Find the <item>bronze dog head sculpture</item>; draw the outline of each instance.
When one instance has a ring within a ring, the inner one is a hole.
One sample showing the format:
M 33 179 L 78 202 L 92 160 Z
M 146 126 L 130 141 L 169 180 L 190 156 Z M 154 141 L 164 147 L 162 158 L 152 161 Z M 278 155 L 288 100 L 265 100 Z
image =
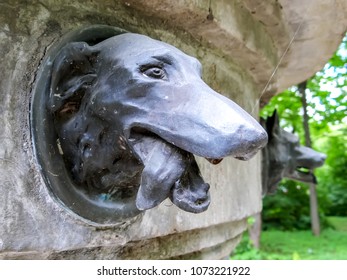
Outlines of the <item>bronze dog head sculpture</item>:
M 268 134 L 269 139 L 266 147 L 262 151 L 262 179 L 263 195 L 270 194 L 276 192 L 279 182 L 284 178 L 292 179 L 297 181 L 309 183 L 316 183 L 316 179 L 314 175 L 311 171 L 315 168 L 322 166 L 324 163 L 326 155 L 318 152 L 308 147 L 300 145 L 299 139 L 296 135 L 286 131 L 279 126 L 279 118 L 277 112 L 275 111 L 272 116 L 267 118 L 266 120 L 262 119 L 261 122 Z
M 127 33 L 112 37 L 92 46 L 84 42 L 68 43 L 54 59 L 48 107 L 54 118 L 59 148 L 74 181 L 86 193 L 100 200 L 127 199 L 135 197 L 137 210 L 145 210 L 154 207 L 168 197 L 183 210 L 196 213 L 206 210 L 210 202 L 209 185 L 203 180 L 193 154 L 207 159 L 214 164 L 228 155 L 246 161 L 267 143 L 267 135 L 263 128 L 248 114 L 232 101 L 212 90 L 201 78 L 201 66 L 197 59 L 189 56 L 172 46 L 139 34 Z

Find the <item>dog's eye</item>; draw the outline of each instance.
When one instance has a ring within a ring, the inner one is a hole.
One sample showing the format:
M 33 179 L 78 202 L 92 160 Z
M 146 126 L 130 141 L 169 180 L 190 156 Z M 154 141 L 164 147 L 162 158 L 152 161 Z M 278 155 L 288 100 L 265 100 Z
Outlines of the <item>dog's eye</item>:
M 156 67 L 151 67 L 149 68 L 143 69 L 142 72 L 145 76 L 157 79 L 164 79 L 166 78 L 166 74 L 164 70 L 162 68 Z

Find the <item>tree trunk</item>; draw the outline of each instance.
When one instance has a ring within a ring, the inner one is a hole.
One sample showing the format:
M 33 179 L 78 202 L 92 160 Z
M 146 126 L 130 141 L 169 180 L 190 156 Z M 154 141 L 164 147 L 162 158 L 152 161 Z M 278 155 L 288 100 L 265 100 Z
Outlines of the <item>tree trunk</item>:
M 319 236 L 320 234 L 320 225 L 318 209 L 318 202 L 316 189 L 316 185 L 312 183 L 309 184 L 310 188 L 310 208 L 311 224 L 311 228 L 312 232 L 315 236 Z M 311 148 L 311 140 L 309 127 L 308 120 L 307 108 L 306 93 L 305 93 L 307 81 L 304 81 L 298 85 L 298 90 L 301 95 L 302 100 L 303 112 L 303 124 L 305 136 L 305 144 L 306 146 Z M 310 171 L 313 173 L 313 170 Z
M 262 228 L 262 216 L 261 218 L 262 213 L 260 212 L 253 216 L 254 218 L 254 222 L 253 224 L 249 226 L 248 233 L 249 231 L 249 237 L 252 242 L 253 246 L 258 249 L 260 249 L 260 240 Z
M 317 198 L 316 185 L 312 183 L 309 184 L 310 188 L 310 208 L 311 224 L 311 228 L 312 232 L 315 236 L 319 236 L 320 234 L 320 223 L 319 219 L 318 202 Z

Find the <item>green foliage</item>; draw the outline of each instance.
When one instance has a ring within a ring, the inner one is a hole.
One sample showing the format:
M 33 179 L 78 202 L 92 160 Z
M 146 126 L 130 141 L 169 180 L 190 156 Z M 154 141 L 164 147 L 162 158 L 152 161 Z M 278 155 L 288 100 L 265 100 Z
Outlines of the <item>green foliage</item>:
M 347 260 L 347 231 L 329 229 L 325 229 L 319 237 L 315 236 L 314 237 L 310 231 L 297 231 L 285 232 L 276 230 L 264 231 L 262 232 L 261 241 L 261 246 L 260 250 L 253 247 L 249 238 L 248 233 L 244 235 L 242 240 L 233 253 L 230 258 L 233 260 L 298 260 Z M 347 223 L 347 218 L 340 218 L 340 222 Z
M 303 136 L 302 115 L 302 109 L 301 98 L 297 90 L 297 87 L 291 87 L 285 91 L 273 97 L 267 105 L 260 111 L 260 116 L 265 119 L 273 114 L 274 110 L 277 110 L 277 112 L 280 117 L 280 126 L 285 128 L 292 132 L 295 132 L 301 136 Z
M 299 229 L 307 229 L 310 227 L 309 196 L 307 186 L 304 186 L 303 184 L 288 180 L 282 180 L 276 193 L 276 194 L 265 197 L 263 201 L 263 213 L 262 211 L 263 227 L 265 230 L 270 229 L 286 230 Z
M 329 201 L 329 204 L 325 210 L 327 215 L 347 216 L 347 178 L 346 174 L 347 166 L 347 125 L 339 125 L 333 127 L 331 131 L 326 134 L 317 144 L 328 156 L 326 160 L 325 165 L 316 172 L 320 188 L 321 188 L 327 191 L 327 197 Z
M 347 35 L 343 40 L 339 48 L 322 70 L 318 72 L 307 81 L 307 87 L 306 92 L 307 98 L 308 114 L 310 118 L 310 130 L 318 136 L 332 125 L 347 123 Z M 276 108 L 281 119 L 281 125 L 291 131 L 294 131 L 303 137 L 302 118 L 303 113 L 301 99 L 297 86 L 294 86 L 279 94 L 273 97 L 267 105 L 261 110 L 260 115 L 265 118 L 271 115 Z
M 247 234 L 244 234 L 241 241 L 235 249 L 231 258 L 231 259 L 244 260 L 259 260 L 263 259 L 263 257 L 260 253 L 260 251 L 255 248 L 252 243 L 252 242 Z
M 342 231 L 347 233 L 347 219 L 344 217 L 334 217 L 332 216 L 327 218 L 328 222 L 332 227 L 333 228 L 338 231 Z
M 287 230 L 302 230 L 309 229 L 311 225 L 310 222 L 309 193 L 309 188 L 306 184 L 288 180 L 282 180 L 276 194 L 265 197 L 263 201 L 263 210 L 262 215 L 263 225 L 263 229 L 268 230 L 268 229 Z M 320 213 L 320 220 L 323 227 L 328 225 L 327 224 L 322 207 Z M 320 202 L 326 202 L 319 205 L 324 206 L 327 204 L 325 195 L 319 197 Z

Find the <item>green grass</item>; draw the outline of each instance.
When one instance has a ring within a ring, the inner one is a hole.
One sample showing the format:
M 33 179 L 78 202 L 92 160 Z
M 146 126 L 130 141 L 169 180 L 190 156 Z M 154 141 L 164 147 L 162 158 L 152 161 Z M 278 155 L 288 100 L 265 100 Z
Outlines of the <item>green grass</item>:
M 313 236 L 310 231 L 285 231 L 271 230 L 262 232 L 261 241 L 261 249 L 257 250 L 252 246 L 247 234 L 243 238 L 242 242 L 239 244 L 231 258 L 232 259 L 240 259 L 245 260 L 249 259 L 264 260 L 268 259 L 273 260 L 279 259 L 286 260 L 300 259 L 305 260 L 347 260 L 347 218 L 332 217 L 328 219 L 335 229 L 327 229 L 323 231 L 319 237 Z
M 328 217 L 327 219 L 329 224 L 338 231 L 342 231 L 347 232 L 347 218 L 345 217 Z

